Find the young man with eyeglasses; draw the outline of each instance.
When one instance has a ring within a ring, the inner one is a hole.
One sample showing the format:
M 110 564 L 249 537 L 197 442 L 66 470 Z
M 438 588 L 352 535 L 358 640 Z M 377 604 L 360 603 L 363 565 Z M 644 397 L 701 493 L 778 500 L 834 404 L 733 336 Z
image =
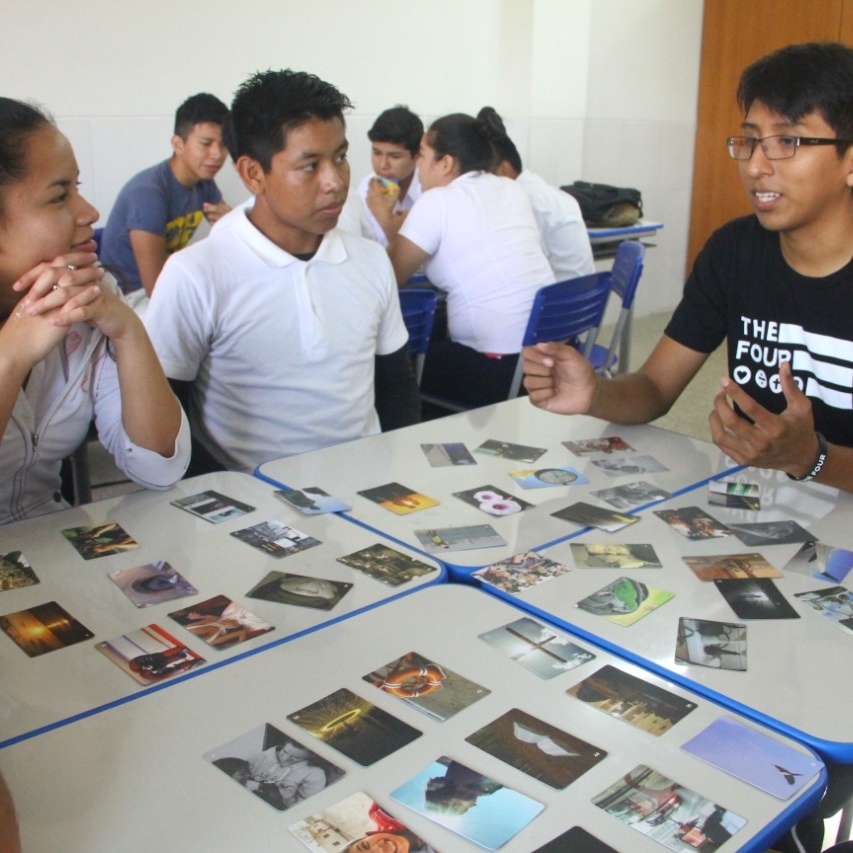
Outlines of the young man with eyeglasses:
M 853 50 L 839 43 L 791 45 L 760 59 L 742 73 L 737 95 L 744 112 L 741 134 L 725 141 L 755 213 L 730 222 L 713 234 L 696 260 L 682 299 L 657 346 L 639 370 L 607 380 L 597 376 L 574 348 L 551 343 L 524 349 L 525 383 L 535 406 L 564 414 L 583 413 L 622 423 L 647 423 L 665 414 L 723 339 L 727 339 L 729 370 L 713 403 L 709 421 L 714 442 L 739 464 L 779 470 L 798 480 L 814 480 L 853 492 L 853 182 Z

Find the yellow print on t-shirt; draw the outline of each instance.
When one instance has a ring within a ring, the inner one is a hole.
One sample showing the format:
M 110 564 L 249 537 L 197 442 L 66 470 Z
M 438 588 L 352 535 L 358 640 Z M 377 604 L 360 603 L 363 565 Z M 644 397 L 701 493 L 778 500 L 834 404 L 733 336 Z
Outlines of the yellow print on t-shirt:
M 190 212 L 167 223 L 165 227 L 165 245 L 167 253 L 172 253 L 183 248 L 188 244 L 203 218 L 203 210 Z

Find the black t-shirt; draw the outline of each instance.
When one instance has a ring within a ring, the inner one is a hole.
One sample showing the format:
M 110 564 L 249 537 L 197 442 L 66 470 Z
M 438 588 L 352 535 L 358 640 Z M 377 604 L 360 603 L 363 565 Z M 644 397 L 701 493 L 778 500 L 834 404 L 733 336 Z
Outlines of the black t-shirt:
M 699 352 L 710 353 L 727 337 L 729 374 L 755 400 L 771 412 L 780 413 L 786 405 L 777 376 L 781 360 L 791 360 L 794 379 L 812 402 L 816 427 L 832 443 L 853 447 L 853 261 L 829 276 L 817 278 L 803 276 L 791 269 L 782 256 L 779 234 L 764 229 L 753 215 L 732 221 L 715 232 L 697 258 L 680 303 L 666 329 L 666 334 L 681 344 Z

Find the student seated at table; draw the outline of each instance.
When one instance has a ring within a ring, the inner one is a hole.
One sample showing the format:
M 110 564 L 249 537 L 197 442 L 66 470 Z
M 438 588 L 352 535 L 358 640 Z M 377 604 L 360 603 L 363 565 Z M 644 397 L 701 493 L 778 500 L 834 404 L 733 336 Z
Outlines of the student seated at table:
M 0 437 L 0 524 L 65 507 L 60 495 L 60 462 L 84 441 L 94 416 L 99 438 L 128 476 L 145 487 L 166 488 L 182 477 L 189 460 L 189 430 L 181 407 L 170 389 L 141 321 L 120 297 L 115 281 L 98 265 L 92 227 L 99 214 L 78 192 L 79 171 L 71 146 L 46 115 L 28 104 L 0 97 Z
M 416 169 L 416 163 L 424 127 L 420 118 L 406 107 L 398 105 L 381 113 L 367 134 L 371 144 L 371 163 L 373 172 L 361 180 L 355 193 L 350 193 L 338 226 L 385 246 L 389 245 L 386 231 L 396 234 L 406 215 L 421 194 L 421 188 Z
M 170 158 L 137 174 L 122 188 L 109 215 L 102 239 L 101 261 L 122 274 L 126 293 L 137 293 L 130 301 L 134 303 L 150 295 L 168 256 L 186 246 L 203 220 L 214 223 L 230 209 L 214 180 L 228 155 L 222 136 L 229 108 L 211 94 L 201 93 L 189 97 L 177 110 L 171 143 L 173 152 Z
M 546 183 L 542 178 L 523 167 L 520 155 L 515 145 L 509 137 L 502 119 L 492 107 L 482 107 L 477 117 L 487 128 L 498 159 L 494 174 L 515 180 L 525 192 L 531 204 L 540 232 L 543 247 L 557 282 L 591 274 L 595 272 L 592 250 L 587 229 L 582 216 L 578 202 L 569 194 Z
M 423 264 L 429 282 L 447 293 L 448 340 L 433 341 L 426 357 L 421 390 L 473 406 L 497 402 L 506 398 L 536 290 L 556 280 L 540 243 L 538 228 L 528 198 L 516 182 L 491 174 L 495 154 L 484 124 L 469 115 L 453 114 L 434 121 L 422 139 L 418 167 L 423 193 L 410 211 L 396 236 L 390 235 L 389 253 L 399 285 L 405 282 Z
M 418 421 L 419 400 L 406 346 L 408 338 L 387 253 L 377 244 L 336 228 L 350 182 L 343 111 L 351 106 L 348 99 L 333 86 L 308 73 L 286 70 L 256 73 L 239 88 L 232 104 L 229 145 L 242 181 L 254 196 L 252 207 L 230 213 L 205 239 L 170 257 L 159 278 L 145 321 L 167 374 L 185 393 L 197 450 L 192 470 L 220 467 L 249 471 L 265 461 L 354 439 Z
M 723 339 L 727 339 L 729 372 L 712 404 L 709 419 L 713 441 L 738 464 L 782 471 L 794 480 L 811 480 L 853 492 L 853 322 L 853 50 L 839 43 L 789 45 L 759 60 L 742 73 L 737 96 L 744 115 L 740 132 L 727 140 L 729 155 L 734 159 L 752 214 L 729 222 L 713 234 L 697 258 L 680 302 L 661 339 L 639 370 L 607 379 L 597 375 L 575 349 L 554 343 L 540 344 L 524 351 L 525 384 L 535 405 L 554 412 L 588 414 L 619 423 L 647 423 L 665 414 Z

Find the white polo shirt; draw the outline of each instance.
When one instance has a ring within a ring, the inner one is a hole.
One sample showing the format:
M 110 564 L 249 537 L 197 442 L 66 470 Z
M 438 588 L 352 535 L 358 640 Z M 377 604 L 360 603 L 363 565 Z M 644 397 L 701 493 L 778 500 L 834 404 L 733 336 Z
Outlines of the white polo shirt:
M 535 293 L 542 286 L 556 281 L 542 249 L 536 221 L 524 191 L 513 180 L 482 172 L 469 172 L 455 179 L 449 185 L 426 190 L 415 204 L 401 227 L 400 233 L 428 254 L 425 269 L 428 280 L 447 293 L 448 327 L 451 339 L 481 352 L 507 354 L 519 352 Z
M 167 376 L 182 381 L 196 380 L 189 413 L 194 433 L 226 467 L 250 471 L 263 462 L 380 432 L 374 405 L 374 356 L 393 353 L 407 342 L 394 276 L 386 253 L 378 245 L 336 229 L 325 235 L 315 256 L 305 263 L 271 243 L 243 214 L 215 231 L 206 239 L 171 256 L 158 279 L 145 322 Z
M 355 193 L 350 192 L 343 212 L 338 224 L 339 228 L 375 241 L 387 249 L 388 241 L 382 228 L 367 205 L 367 194 L 370 182 L 376 176 L 372 172 L 361 180 Z M 408 212 L 422 193 L 421 187 L 417 171 L 412 174 L 412 180 L 404 198 L 396 200 L 393 209 L 393 213 Z

